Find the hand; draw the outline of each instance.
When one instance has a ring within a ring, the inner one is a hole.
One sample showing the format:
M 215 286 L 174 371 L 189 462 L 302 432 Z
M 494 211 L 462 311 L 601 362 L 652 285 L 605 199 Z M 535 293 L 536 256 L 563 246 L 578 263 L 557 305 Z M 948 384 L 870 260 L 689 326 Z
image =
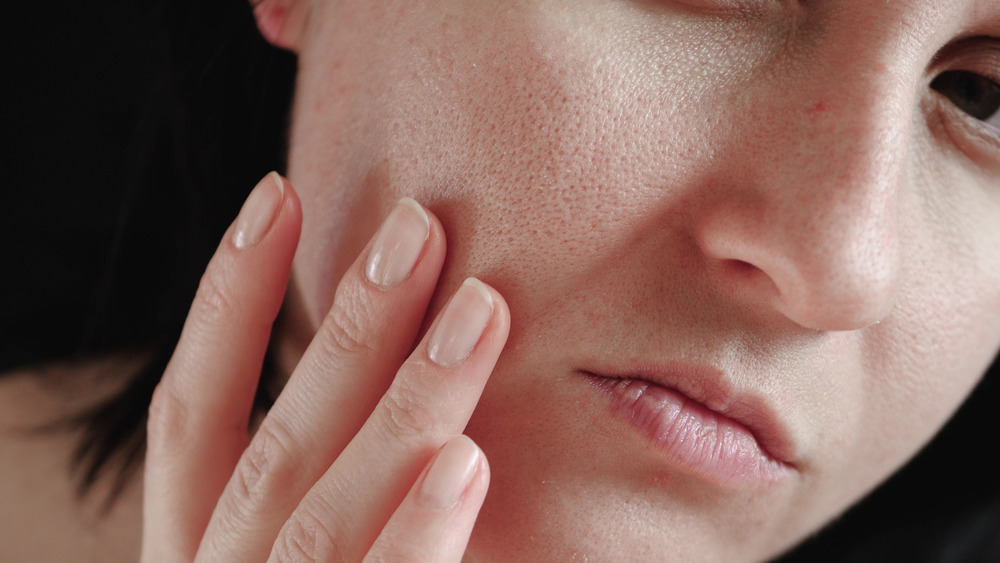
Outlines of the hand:
M 284 293 L 301 224 L 301 206 L 289 183 L 273 172 L 256 187 L 207 268 L 177 347 L 150 405 L 145 473 L 142 561 L 356 561 L 361 560 L 460 561 L 488 486 L 489 470 L 484 454 L 463 432 L 508 335 L 509 313 L 501 295 L 473 279 L 461 286 L 414 350 L 412 346 L 437 283 L 445 253 L 444 229 L 436 218 L 412 200 L 401 201 L 340 282 L 331 310 L 275 403 L 251 439 L 248 430 L 251 407 L 271 329 Z

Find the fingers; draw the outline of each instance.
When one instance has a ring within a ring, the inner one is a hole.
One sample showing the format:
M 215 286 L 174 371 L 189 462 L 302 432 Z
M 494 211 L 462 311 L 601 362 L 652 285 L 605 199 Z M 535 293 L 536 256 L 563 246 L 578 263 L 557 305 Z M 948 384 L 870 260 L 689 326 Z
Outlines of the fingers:
M 444 232 L 438 220 L 412 200 L 402 200 L 391 212 L 383 225 L 341 281 L 329 314 L 235 469 L 209 525 L 199 556 L 202 560 L 250 560 L 270 552 L 274 538 L 305 494 L 330 466 L 372 412 L 411 348 L 438 280 L 445 253 Z
M 304 556 L 318 559 L 359 560 L 371 546 L 418 476 L 420 470 L 442 444 L 461 433 L 467 423 L 506 340 L 509 328 L 509 314 L 505 303 L 498 292 L 471 278 L 462 285 L 436 320 L 423 340 L 399 370 L 392 384 L 362 428 L 329 469 L 304 498 L 283 528 L 275 543 L 272 559 L 280 560 Z
M 145 473 L 143 560 L 147 562 L 166 560 L 190 560 L 195 553 L 215 503 L 247 441 L 247 427 L 252 401 L 272 324 L 279 310 L 298 238 L 301 219 L 300 205 L 292 189 L 274 172 L 263 179 L 248 198 L 238 218 L 218 248 L 203 277 L 177 347 L 150 405 Z
M 484 455 L 471 439 L 462 435 L 448 442 L 435 456 L 379 535 L 372 548 L 366 556 L 364 561 L 405 561 L 424 562 L 461 561 L 488 486 L 489 470 Z
M 506 304 L 497 292 L 472 278 L 460 287 L 416 349 L 407 357 L 435 288 L 445 254 L 444 232 L 436 218 L 410 199 L 400 203 L 341 282 L 331 311 L 279 398 L 247 448 L 246 427 L 263 356 L 285 287 L 302 218 L 292 188 L 275 176 L 260 182 L 207 269 L 179 344 L 150 407 L 143 560 L 249 560 L 307 553 L 314 558 L 360 559 L 385 529 L 379 549 L 387 553 L 393 537 L 413 544 L 435 538 L 436 554 L 462 552 L 489 480 L 483 454 L 467 440 L 445 449 L 422 478 L 420 472 L 440 447 L 463 431 L 505 342 L 510 324 Z M 439 498 L 445 482 L 461 477 L 461 491 L 450 509 L 437 508 L 439 523 L 407 524 L 429 509 L 428 499 Z

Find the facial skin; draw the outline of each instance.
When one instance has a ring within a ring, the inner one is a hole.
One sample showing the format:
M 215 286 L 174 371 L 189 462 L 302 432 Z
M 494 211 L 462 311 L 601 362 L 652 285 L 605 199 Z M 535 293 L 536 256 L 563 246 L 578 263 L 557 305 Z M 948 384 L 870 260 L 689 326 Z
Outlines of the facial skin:
M 412 196 L 441 217 L 449 239 L 448 258 L 429 319 L 467 275 L 480 277 L 504 294 L 513 316 L 510 340 L 467 430 L 489 458 L 493 479 L 468 552 L 481 561 L 586 559 L 758 560 L 778 554 L 855 502 L 926 444 L 976 383 L 1000 347 L 1000 132 L 988 130 L 929 87 L 946 70 L 966 70 L 999 80 L 1000 32 L 1000 2 L 964 0 L 780 2 L 768 1 L 513 0 L 509 2 L 320 0 L 291 10 L 286 27 L 268 32 L 300 53 L 300 76 L 293 118 L 289 175 L 304 204 L 303 233 L 293 272 L 295 325 L 284 336 L 288 347 L 315 330 L 331 302 L 337 281 L 396 199 Z M 748 417 L 785 430 L 788 474 L 775 480 L 723 484 L 677 465 L 611 410 L 581 372 L 624 373 L 653 367 L 692 366 L 713 373 L 711 384 L 729 391 L 724 403 L 756 405 Z

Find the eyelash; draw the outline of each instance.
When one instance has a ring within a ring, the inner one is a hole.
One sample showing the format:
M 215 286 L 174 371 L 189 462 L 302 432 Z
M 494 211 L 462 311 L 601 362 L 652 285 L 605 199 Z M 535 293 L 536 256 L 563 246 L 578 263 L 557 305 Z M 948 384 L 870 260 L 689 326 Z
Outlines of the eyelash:
M 931 88 L 937 91 L 944 96 L 965 94 L 967 98 L 979 98 L 979 100 L 956 100 L 949 98 L 952 103 L 967 114 L 989 126 L 1000 129 L 1000 84 L 985 75 L 965 70 L 950 70 L 940 74 L 931 82 Z
M 1000 170 L 1000 50 L 997 40 L 980 37 L 962 41 L 948 48 L 936 59 L 934 67 L 941 69 L 930 83 L 930 88 L 935 91 L 940 109 L 942 124 L 955 143 L 975 161 L 985 164 L 987 168 Z M 968 100 L 955 99 L 959 94 L 978 94 L 986 97 L 985 103 L 980 108 Z

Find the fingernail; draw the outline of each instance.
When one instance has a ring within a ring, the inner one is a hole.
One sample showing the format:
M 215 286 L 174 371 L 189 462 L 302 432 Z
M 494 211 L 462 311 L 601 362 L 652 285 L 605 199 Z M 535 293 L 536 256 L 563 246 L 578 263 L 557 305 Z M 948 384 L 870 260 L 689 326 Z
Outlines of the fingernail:
M 276 172 L 271 172 L 261 180 L 251 193 L 243 205 L 236 221 L 232 239 L 235 246 L 240 249 L 251 247 L 262 239 L 269 229 L 280 209 L 284 195 L 284 184 L 280 175 Z
M 420 489 L 421 501 L 428 506 L 440 509 L 449 509 L 458 503 L 463 492 L 469 487 L 476 472 L 479 461 L 480 450 L 469 437 L 461 435 L 446 444 L 438 453 L 426 475 Z
M 409 198 L 403 198 L 397 204 L 376 235 L 365 268 L 366 277 L 377 286 L 388 289 L 401 284 L 409 275 L 417 261 L 429 234 L 429 221 L 425 211 L 417 202 Z
M 480 339 L 492 314 L 493 308 L 492 296 L 484 284 L 475 278 L 467 278 L 450 301 L 438 322 L 429 340 L 428 353 L 431 360 L 444 367 L 452 367 L 460 363 L 468 357 Z

